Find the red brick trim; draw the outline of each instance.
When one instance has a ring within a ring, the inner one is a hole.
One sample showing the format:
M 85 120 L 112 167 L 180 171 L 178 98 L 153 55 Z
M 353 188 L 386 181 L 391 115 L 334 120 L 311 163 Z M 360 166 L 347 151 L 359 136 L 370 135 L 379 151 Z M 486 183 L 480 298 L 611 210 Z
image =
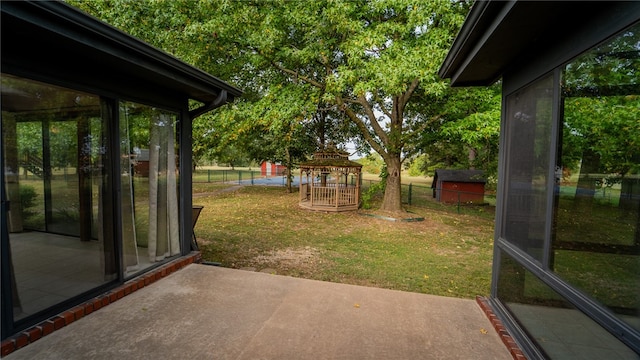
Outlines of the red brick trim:
M 3 340 L 1 345 L 0 356 L 4 356 L 9 354 L 13 352 L 15 349 L 15 340 L 13 339 L 8 339 L 4 341 Z
M 501 321 L 495 314 L 488 301 L 485 297 L 477 296 L 476 301 L 491 323 L 492 325 L 511 354 L 514 360 L 525 360 L 527 359 L 515 341 L 509 333 L 506 328 Z
M 57 330 L 110 304 L 164 277 L 193 263 L 202 263 L 202 257 L 200 252 L 192 252 L 188 255 L 174 260 L 155 269 L 129 280 L 116 288 L 65 311 L 48 319 L 9 338 L 2 341 L 0 349 L 0 357 L 5 356 Z
M 45 322 L 39 324 L 41 325 L 35 326 L 42 329 L 42 336 L 45 336 L 51 333 L 55 330 L 53 325 L 51 321 L 47 321 Z

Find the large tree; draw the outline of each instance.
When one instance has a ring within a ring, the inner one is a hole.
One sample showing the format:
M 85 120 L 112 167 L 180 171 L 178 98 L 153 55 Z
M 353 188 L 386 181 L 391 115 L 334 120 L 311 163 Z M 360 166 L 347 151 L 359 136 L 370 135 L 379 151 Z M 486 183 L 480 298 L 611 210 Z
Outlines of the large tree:
M 498 156 L 498 147 L 500 120 L 501 91 L 499 83 L 492 86 L 483 88 L 448 88 L 443 96 L 424 98 L 418 95 L 416 101 L 408 110 L 410 115 L 420 119 L 415 122 L 423 128 L 419 131 L 415 131 L 416 137 L 416 151 L 418 155 L 415 159 L 419 164 L 411 166 L 431 175 L 436 168 L 450 168 L 479 169 L 484 171 L 486 176 L 494 183 L 497 178 Z
M 266 112 L 254 111 L 246 112 L 257 116 L 239 120 L 265 121 L 274 124 L 293 114 L 302 121 L 316 115 L 308 111 L 310 104 L 325 104 L 340 112 L 359 129 L 359 138 L 383 158 L 388 172 L 382 210 L 401 211 L 401 165 L 414 149 L 409 143 L 416 138 L 410 130 L 422 127 L 407 122 L 405 110 L 416 93 L 438 97 L 449 85 L 438 77 L 437 72 L 452 41 L 470 6 L 470 2 L 446 0 L 416 1 L 389 0 L 371 1 L 219 1 L 197 2 L 172 0 L 165 2 L 79 2 L 82 7 L 111 23 L 235 84 L 261 98 L 269 95 L 268 112 L 274 117 L 264 120 Z M 281 97 L 277 86 L 285 86 L 305 101 L 292 104 L 290 91 Z

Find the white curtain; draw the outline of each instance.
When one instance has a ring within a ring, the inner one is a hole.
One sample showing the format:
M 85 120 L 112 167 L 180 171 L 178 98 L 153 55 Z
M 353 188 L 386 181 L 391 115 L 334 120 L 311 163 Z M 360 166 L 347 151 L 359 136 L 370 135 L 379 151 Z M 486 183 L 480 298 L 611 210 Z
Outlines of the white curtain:
M 123 259 L 125 272 L 132 272 L 138 270 L 139 263 L 136 232 L 134 195 L 133 178 L 133 172 L 131 160 L 132 152 L 131 150 L 129 129 L 130 127 L 128 113 L 123 105 L 121 114 L 120 133 L 121 141 L 120 154 L 121 192 L 122 235 L 123 241 Z
M 148 244 L 149 258 L 151 262 L 159 261 L 167 257 L 180 254 L 176 165 L 176 158 L 174 142 L 174 116 L 168 114 L 160 113 L 153 117 L 150 138 L 149 161 L 149 240 Z

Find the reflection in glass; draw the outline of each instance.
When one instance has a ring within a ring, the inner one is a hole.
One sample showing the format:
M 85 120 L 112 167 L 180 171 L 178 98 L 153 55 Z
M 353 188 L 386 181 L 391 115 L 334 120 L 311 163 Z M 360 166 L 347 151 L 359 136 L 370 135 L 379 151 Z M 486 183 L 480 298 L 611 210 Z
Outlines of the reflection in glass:
M 565 280 L 609 308 L 630 325 L 640 330 L 640 90 L 640 26 L 637 25 L 607 43 L 592 50 L 566 65 L 563 75 L 563 124 L 557 166 L 563 173 L 557 177 L 556 192 L 555 230 L 553 242 L 553 270 Z
M 547 286 L 514 260 L 505 254 L 501 252 L 498 285 L 498 297 L 515 316 L 520 326 L 536 344 L 538 348 L 544 351 L 548 358 L 557 359 L 637 359 L 637 354 L 596 323 L 583 313 L 576 309 L 556 292 Z
M 547 199 L 550 139 L 552 119 L 553 76 L 549 76 L 507 97 L 506 108 L 506 121 L 509 157 L 507 161 L 506 180 L 506 195 L 502 237 L 519 247 L 537 260 L 541 260 L 545 234 L 545 219 Z
M 13 286 L 14 320 L 19 320 L 115 279 L 112 237 L 105 236 L 104 229 L 111 227 L 103 221 L 103 214 L 111 213 L 102 196 L 107 179 L 106 162 L 107 152 L 102 112 L 105 107 L 97 96 L 2 74 L 2 141 L 5 170 L 4 182 L 11 205 L 7 214 Z
M 120 148 L 122 197 L 121 202 L 123 249 L 125 274 L 129 276 L 165 258 L 180 254 L 177 185 L 178 178 L 176 132 L 177 116 L 173 113 L 134 103 L 120 103 Z

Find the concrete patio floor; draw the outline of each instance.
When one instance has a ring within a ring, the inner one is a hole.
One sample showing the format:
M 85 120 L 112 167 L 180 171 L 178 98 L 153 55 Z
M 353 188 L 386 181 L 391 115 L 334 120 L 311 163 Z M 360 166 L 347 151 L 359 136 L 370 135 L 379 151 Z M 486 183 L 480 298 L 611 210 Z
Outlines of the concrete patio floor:
M 45 337 L 4 357 L 10 359 L 299 359 L 513 359 L 508 350 L 475 300 L 452 298 L 325 282 L 196 264 L 192 264 L 101 309 L 92 313 Z

